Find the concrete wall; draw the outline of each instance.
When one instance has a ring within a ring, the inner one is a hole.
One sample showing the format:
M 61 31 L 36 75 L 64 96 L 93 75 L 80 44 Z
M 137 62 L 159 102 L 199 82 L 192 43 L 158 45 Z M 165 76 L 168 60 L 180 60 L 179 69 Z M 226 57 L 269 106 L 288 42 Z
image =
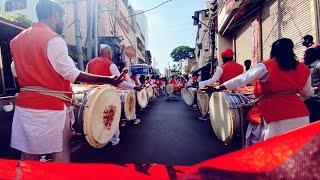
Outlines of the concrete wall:
M 219 64 L 222 64 L 222 60 L 220 56 L 221 52 L 222 52 L 226 49 L 228 48 L 233 49 L 233 37 L 229 36 L 225 35 L 227 36 L 221 36 L 219 33 L 217 36 L 217 48 L 218 60 Z
M 193 59 L 188 59 L 183 61 L 182 63 L 181 74 L 184 75 L 189 75 L 191 72 L 192 65 L 196 62 L 196 59 L 192 58 Z
M 73 3 L 69 2 L 66 3 L 65 1 L 61 0 L 57 2 L 59 2 L 59 3 L 63 8 L 65 11 L 65 17 L 64 15 L 65 24 L 63 36 L 65 39 L 68 45 L 76 46 L 75 36 L 74 17 L 74 8 Z M 85 1 L 80 1 L 79 4 L 79 10 L 78 8 L 80 25 L 81 40 L 81 44 L 84 48 L 86 42 L 87 34 L 87 6 Z

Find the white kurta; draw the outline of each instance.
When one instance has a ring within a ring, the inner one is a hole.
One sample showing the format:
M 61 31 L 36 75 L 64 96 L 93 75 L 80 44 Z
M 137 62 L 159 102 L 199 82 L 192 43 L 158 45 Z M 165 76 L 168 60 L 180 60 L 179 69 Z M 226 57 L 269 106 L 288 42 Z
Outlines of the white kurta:
M 218 65 L 213 76 L 211 76 L 213 77 L 209 79 L 204 81 L 199 82 L 199 87 L 202 88 L 207 85 L 208 86 L 214 86 L 216 82 L 220 79 L 223 73 L 223 69 L 219 66 Z
M 131 83 L 131 79 L 128 74 L 126 74 L 125 79 L 123 82 L 118 85 L 118 87 L 131 90 L 134 89 L 135 86 L 136 85 Z M 113 136 L 110 141 L 111 141 L 112 144 L 118 144 L 120 140 L 120 131 L 119 126 L 118 128 Z M 112 75 L 116 76 L 120 76 L 120 74 L 121 74 L 119 70 L 115 64 L 112 64 L 109 69 Z M 136 114 L 135 113 L 133 118 L 136 118 Z
M 255 142 L 258 138 L 258 140 L 265 140 L 272 137 L 289 131 L 305 125 L 309 124 L 309 116 L 302 117 L 295 118 L 287 119 L 279 121 L 275 121 L 268 123 L 264 123 L 262 127 L 253 127 L 258 131 L 263 131 L 260 133 L 254 132 L 252 133 L 258 134 L 259 137 L 255 137 Z M 268 79 L 268 71 L 266 67 L 263 63 L 259 63 L 246 72 L 228 81 L 223 84 L 228 90 L 235 90 L 239 88 L 243 87 L 252 82 L 256 80 L 267 81 Z M 300 95 L 305 98 L 311 97 L 314 93 L 314 92 L 311 86 L 311 74 L 306 83 L 302 92 L 300 92 Z
M 11 142 L 11 147 L 31 154 L 47 154 L 62 151 L 63 143 L 63 131 L 66 119 L 70 113 L 67 107 L 65 105 L 64 110 L 39 110 L 20 107 L 16 105 L 13 120 Z M 69 57 L 66 42 L 60 37 L 54 37 L 47 43 L 47 56 L 51 65 L 55 71 L 67 80 L 74 82 L 81 72 L 75 67 L 73 60 Z M 14 76 L 16 77 L 15 65 L 12 62 L 11 67 Z

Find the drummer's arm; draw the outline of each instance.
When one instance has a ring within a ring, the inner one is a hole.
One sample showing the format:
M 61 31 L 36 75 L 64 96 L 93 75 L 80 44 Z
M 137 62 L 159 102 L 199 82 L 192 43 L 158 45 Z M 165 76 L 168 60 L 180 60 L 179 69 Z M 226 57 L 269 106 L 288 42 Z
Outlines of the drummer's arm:
M 111 77 L 96 75 L 84 72 L 80 72 L 75 81 L 88 83 L 97 84 L 110 84 L 115 86 L 119 84 L 121 82 L 116 82 L 117 80 L 115 78 Z M 74 82 L 72 81 L 71 81 L 72 83 Z
M 266 67 L 263 63 L 258 63 L 257 65 L 251 68 L 251 69 L 244 73 L 224 83 L 219 87 L 223 89 L 223 85 L 226 89 L 231 90 L 235 90 L 244 87 L 248 84 L 255 81 L 256 80 L 264 80 L 266 77 L 267 79 L 268 71 Z
M 126 89 L 134 89 L 135 87 L 136 86 L 131 83 L 126 82 L 128 81 L 125 81 L 121 82 L 118 86 L 118 87 Z M 109 69 L 112 75 L 115 76 L 120 76 L 120 72 L 118 68 L 115 64 L 113 64 L 109 67 L 111 68 Z
M 118 84 L 117 80 L 111 77 L 101 76 L 94 75 L 83 72 L 77 69 L 73 61 L 69 55 L 68 54 L 68 49 L 66 44 L 64 40 L 60 37 L 52 37 L 47 44 L 47 56 L 50 63 L 53 69 L 66 80 L 71 81 L 69 82 L 74 83 L 76 81 L 91 83 L 100 84 L 106 84 L 104 83 L 113 84 Z
M 214 75 L 208 80 L 199 82 L 199 86 L 202 87 L 206 86 L 207 85 L 214 85 L 214 83 L 218 81 L 222 75 L 223 73 L 223 72 L 222 68 L 218 66 L 215 71 Z
M 136 78 L 136 82 L 138 86 L 142 86 L 141 82 L 140 82 L 139 78 Z

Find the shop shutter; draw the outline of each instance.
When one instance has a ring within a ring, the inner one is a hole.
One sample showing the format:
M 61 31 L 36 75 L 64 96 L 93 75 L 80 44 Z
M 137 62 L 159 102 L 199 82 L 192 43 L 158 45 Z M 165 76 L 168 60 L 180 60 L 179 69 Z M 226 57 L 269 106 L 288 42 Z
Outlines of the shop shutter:
M 315 35 L 315 31 L 314 33 L 312 29 L 311 3 L 310 0 L 277 0 L 267 2 L 264 6 L 261 14 L 262 28 L 262 37 L 263 55 L 263 59 L 268 59 L 270 55 L 271 46 L 274 41 L 280 38 L 286 37 L 292 39 L 295 45 L 295 52 L 298 58 L 301 58 L 306 48 L 302 46 L 301 41 L 302 37 L 308 34 Z
M 253 36 L 252 21 L 250 20 L 242 25 L 236 33 L 236 60 L 238 64 L 244 65 L 244 61 L 248 59 L 250 59 L 251 61 L 253 54 Z

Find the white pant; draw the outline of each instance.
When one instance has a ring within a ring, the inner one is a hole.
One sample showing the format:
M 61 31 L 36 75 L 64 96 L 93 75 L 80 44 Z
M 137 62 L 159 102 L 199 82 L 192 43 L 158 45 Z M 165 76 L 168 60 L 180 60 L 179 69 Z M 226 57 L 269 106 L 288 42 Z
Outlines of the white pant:
M 265 121 L 259 124 L 256 124 L 250 123 L 247 130 L 246 135 L 246 146 L 252 145 L 258 143 L 258 142 L 266 140 L 273 137 L 277 135 L 282 135 L 280 134 L 286 133 L 297 128 L 305 126 L 309 124 L 309 117 L 307 116 L 303 116 L 305 117 L 301 117 L 283 120 L 277 121 L 272 122 L 268 123 Z
M 286 133 L 297 128 L 305 126 L 309 124 L 309 117 L 307 116 L 303 117 L 301 117 L 284 120 L 267 123 L 267 125 L 265 129 L 264 136 L 263 140 L 266 140 L 280 134 Z

